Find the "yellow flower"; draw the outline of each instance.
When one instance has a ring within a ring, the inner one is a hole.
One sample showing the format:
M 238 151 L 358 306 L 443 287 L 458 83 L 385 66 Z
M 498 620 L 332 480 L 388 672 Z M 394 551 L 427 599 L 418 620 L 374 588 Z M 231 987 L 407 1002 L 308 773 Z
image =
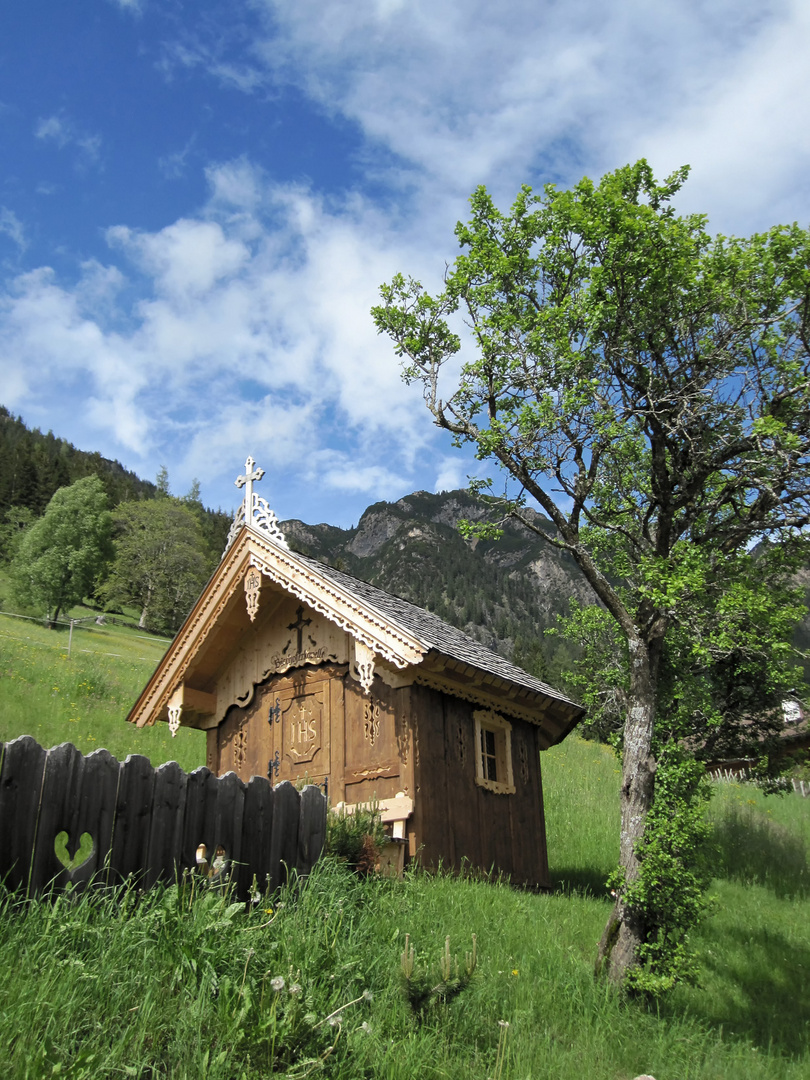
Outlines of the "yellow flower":
M 519 975 L 519 971 L 516 967 L 514 970 L 513 968 L 511 973 L 512 975 L 517 977 Z

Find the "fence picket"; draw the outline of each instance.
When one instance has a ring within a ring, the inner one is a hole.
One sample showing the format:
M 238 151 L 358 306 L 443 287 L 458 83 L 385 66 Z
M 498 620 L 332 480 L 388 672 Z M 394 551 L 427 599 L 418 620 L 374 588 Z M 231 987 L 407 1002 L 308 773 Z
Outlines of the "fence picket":
M 326 830 L 326 803 L 322 792 L 317 785 L 307 785 L 301 793 L 297 865 L 299 873 L 308 873 L 320 853 L 325 840 Z
M 30 736 L 23 736 L 3 745 L 2 773 L 0 777 L 0 877 L 10 889 L 27 888 L 35 843 L 39 806 L 47 752 Z
M 180 871 L 192 869 L 197 865 L 197 848 L 204 843 L 208 859 L 213 858 L 214 846 L 217 778 L 207 767 L 199 767 L 187 776 L 182 838 L 180 846 Z
M 153 769 L 147 758 L 132 754 L 122 765 L 104 749 L 85 757 L 70 743 L 45 751 L 28 735 L 0 745 L 0 880 L 33 896 L 48 889 L 83 888 L 92 880 L 95 884 L 120 883 L 132 876 L 145 888 L 161 880 L 170 882 L 197 867 L 197 845 L 206 844 L 208 868 L 215 868 L 217 848 L 221 846 L 231 866 L 230 876 L 239 899 L 248 900 L 254 878 L 261 889 L 278 887 L 292 869 L 306 875 L 322 850 L 325 837 L 326 799 L 317 787 L 306 788 L 302 796 L 288 781 L 273 788 L 264 777 L 253 777 L 246 786 L 233 772 L 217 778 L 204 767 L 187 776 L 175 762 Z M 92 854 L 76 867 L 69 865 L 85 833 L 93 839 Z M 57 854 L 55 842 L 61 832 L 67 833 L 66 849 Z
M 120 883 L 129 877 L 142 875 L 147 865 L 155 779 L 155 771 L 146 757 L 139 755 L 129 755 L 120 767 L 113 836 L 110 858 L 110 883 Z
M 248 895 L 252 888 L 254 874 L 256 878 L 256 885 L 260 892 L 264 891 L 267 883 L 269 860 L 262 859 L 262 853 L 270 852 L 271 836 L 274 823 L 273 814 L 274 797 L 273 788 L 269 780 L 262 776 L 253 776 L 246 785 L 241 843 L 241 860 L 236 869 L 237 885 L 240 894 Z
M 270 853 L 271 888 L 275 889 L 283 881 L 287 871 L 296 867 L 298 850 L 298 836 L 300 812 L 300 796 L 294 785 L 287 781 L 283 781 L 274 788 L 273 824 Z
M 214 843 L 217 849 L 221 846 L 224 850 L 228 863 L 238 865 L 242 860 L 242 828 L 244 815 L 245 785 L 234 772 L 229 772 L 219 778 L 217 788 Z
M 144 880 L 145 887 L 150 887 L 158 881 L 173 881 L 181 867 L 182 824 L 187 776 L 176 762 L 169 762 L 158 767 L 155 774 L 155 784 L 146 870 Z

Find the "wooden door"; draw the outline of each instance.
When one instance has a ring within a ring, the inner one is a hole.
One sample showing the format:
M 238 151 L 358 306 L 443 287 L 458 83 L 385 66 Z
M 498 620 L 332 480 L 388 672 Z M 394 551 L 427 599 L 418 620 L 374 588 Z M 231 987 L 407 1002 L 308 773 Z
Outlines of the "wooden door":
M 220 774 L 232 770 L 245 780 L 254 775 L 267 776 L 274 784 L 283 780 L 321 782 L 330 775 L 332 760 L 333 726 L 337 726 L 342 736 L 343 706 L 342 672 L 329 668 L 302 669 L 275 677 L 256 689 L 253 701 L 245 708 L 232 707 L 217 732 L 218 752 L 217 770 Z

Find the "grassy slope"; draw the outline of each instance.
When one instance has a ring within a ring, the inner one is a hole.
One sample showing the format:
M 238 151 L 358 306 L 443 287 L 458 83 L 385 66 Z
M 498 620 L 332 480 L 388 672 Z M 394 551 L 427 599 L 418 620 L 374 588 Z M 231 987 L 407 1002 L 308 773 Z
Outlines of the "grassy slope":
M 267 914 L 268 901 L 249 915 L 216 897 L 157 891 L 136 905 L 36 904 L 0 914 L 4 977 L 0 982 L 0 1076 L 53 1076 L 55 1067 L 74 1077 L 260 1077 L 274 1068 L 301 1077 L 315 1070 L 318 1057 L 334 1047 L 322 1063 L 325 1075 L 337 1077 L 568 1078 L 627 1080 L 647 1071 L 660 1080 L 802 1078 L 810 1073 L 810 799 L 766 799 L 746 787 L 721 785 L 712 810 L 716 826 L 717 906 L 698 937 L 703 985 L 679 990 L 657 1011 L 621 1002 L 592 978 L 593 953 L 609 908 L 602 882 L 616 859 L 619 768 L 607 749 L 572 738 L 543 757 L 550 867 L 558 890 L 548 897 L 519 893 L 502 884 L 414 874 L 401 883 L 359 881 L 334 864 L 323 863 L 300 897 Z M 70 738 L 85 750 L 105 743 L 117 756 L 146 751 L 155 763 L 169 754 L 191 768 L 202 759 L 202 745 L 169 740 L 165 725 L 152 732 L 134 732 L 120 721 L 159 656 L 160 644 L 117 629 L 74 632 L 74 656 L 64 659 L 66 637 L 0 615 L 0 738 L 29 731 L 47 745 Z M 432 1012 L 420 1026 L 412 1017 L 400 991 L 399 958 L 406 932 L 417 949 L 417 962 L 436 966 L 446 933 L 461 954 L 478 934 L 479 970 L 473 985 L 458 1001 Z M 338 1027 L 320 1021 L 367 989 L 374 997 L 347 1008 Z M 273 991 L 269 979 L 284 976 L 285 989 Z M 507 1057 L 497 1058 L 500 1037 Z
M 130 753 L 144 754 L 156 765 L 168 760 L 177 760 L 186 771 L 204 763 L 205 755 L 205 733 L 182 728 L 173 741 L 165 723 L 142 731 L 124 723 L 124 719 L 166 648 L 167 642 L 124 627 L 87 624 L 74 628 L 70 658 L 68 654 L 68 629 L 49 630 L 35 622 L 0 613 L 0 741 L 7 741 L 21 734 L 30 734 L 45 748 L 70 740 L 86 754 L 103 746 L 121 761 Z

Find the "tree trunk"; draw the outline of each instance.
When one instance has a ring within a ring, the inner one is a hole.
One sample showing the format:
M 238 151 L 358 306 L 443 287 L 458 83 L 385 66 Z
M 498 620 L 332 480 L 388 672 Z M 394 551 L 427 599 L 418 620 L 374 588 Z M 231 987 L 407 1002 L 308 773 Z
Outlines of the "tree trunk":
M 638 875 L 639 863 L 635 849 L 644 832 L 647 813 L 652 801 L 654 786 L 655 762 L 651 750 L 655 713 L 655 690 L 654 665 L 648 646 L 640 640 L 630 641 L 630 661 L 631 673 L 630 700 L 625 724 L 621 798 L 620 866 L 624 871 L 626 883 L 631 883 Z M 609 917 L 600 943 L 597 964 L 597 973 L 604 972 L 614 984 L 621 985 L 629 971 L 636 963 L 636 950 L 643 940 L 643 929 L 633 911 L 625 905 L 620 895 Z
M 153 590 L 151 585 L 147 585 L 146 591 L 146 595 L 144 599 L 142 610 L 139 621 L 139 628 L 144 629 L 147 625 L 147 614 L 151 599 Z

